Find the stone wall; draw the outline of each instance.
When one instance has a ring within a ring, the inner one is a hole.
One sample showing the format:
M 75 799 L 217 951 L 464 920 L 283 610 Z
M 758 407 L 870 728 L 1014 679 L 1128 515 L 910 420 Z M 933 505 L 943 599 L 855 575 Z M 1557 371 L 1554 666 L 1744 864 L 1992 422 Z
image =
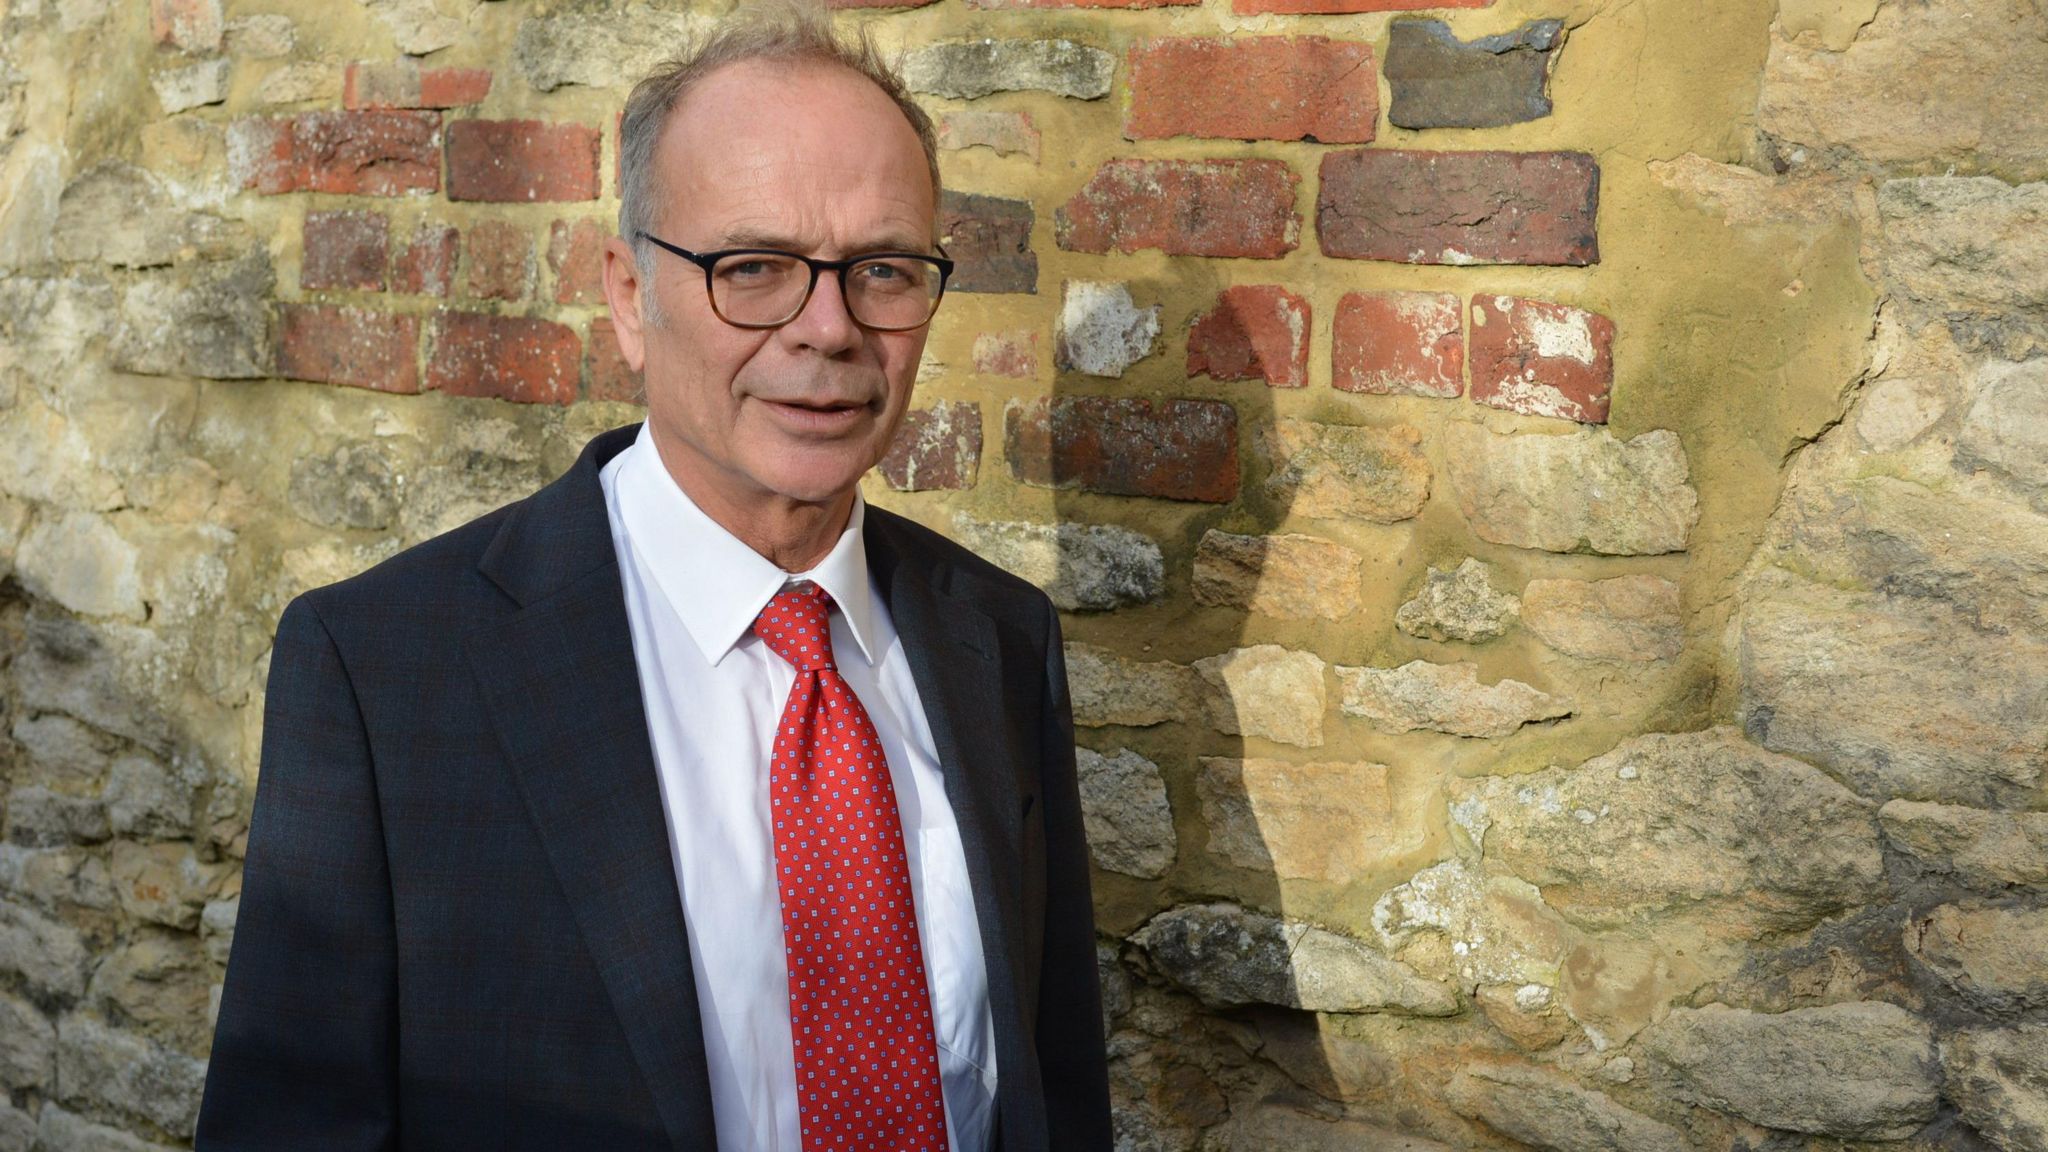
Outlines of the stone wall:
M 1044 585 L 1066 611 L 1123 1149 L 1950 1149 L 2048 1148 L 2048 196 L 2048 18 L 2036 0 L 1460 0 L 1416 13 L 1426 0 L 942 0 L 920 8 L 847 12 L 895 50 L 941 126 L 949 245 L 962 267 L 930 340 L 917 413 L 867 492 Z M 633 76 L 723 7 L 583 0 L 0 0 L 0 1085 L 0 1150 L 176 1147 L 189 1139 L 235 910 L 271 631 L 285 601 L 529 491 L 565 468 L 588 435 L 638 415 L 595 287 L 593 254 L 615 209 L 614 114 Z

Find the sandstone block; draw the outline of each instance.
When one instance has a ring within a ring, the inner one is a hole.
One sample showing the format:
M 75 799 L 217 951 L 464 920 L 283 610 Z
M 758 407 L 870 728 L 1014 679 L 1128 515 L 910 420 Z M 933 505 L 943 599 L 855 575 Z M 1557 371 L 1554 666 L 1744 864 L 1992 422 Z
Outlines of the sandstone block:
M 1884 271 L 1887 287 L 1923 315 L 1942 317 L 1962 344 L 2020 362 L 2048 347 L 2048 244 L 2039 225 L 2048 217 L 2048 183 L 2010 184 L 2000 178 L 1935 176 L 1886 181 L 1878 187 L 1877 205 L 1884 232 Z M 1987 236 L 2008 238 L 2005 242 L 1985 247 Z
M 1553 989 L 1560 981 L 1560 967 L 1572 940 L 1568 927 L 1546 907 L 1538 890 L 1526 882 L 1505 874 L 1483 874 L 1475 864 L 1456 858 L 1423 870 L 1383 895 L 1374 905 L 1371 921 L 1380 944 L 1395 955 L 1409 955 L 1424 941 L 1436 941 L 1442 946 L 1419 949 L 1434 961 L 1424 966 L 1427 974 L 1472 988 L 1482 984 L 1535 985 Z
M 1323 716 L 1326 706 L 1324 663 L 1312 654 L 1264 643 L 1196 661 L 1192 667 L 1207 686 L 1204 704 L 1210 724 L 1220 732 L 1253 736 L 1301 747 L 1317 747 L 1323 743 Z
M 1169 662 L 1132 660 L 1104 647 L 1070 642 L 1064 648 L 1075 724 L 1084 727 L 1124 726 L 1143 727 L 1187 719 L 1200 709 L 1201 681 L 1190 668 Z
M 1310 323 L 1309 301 L 1276 285 L 1243 285 L 1225 289 L 1214 308 L 1195 319 L 1188 336 L 1186 369 L 1188 376 L 1207 375 L 1216 380 L 1261 379 L 1270 387 L 1298 388 L 1306 386 Z
M 193 1131 L 205 1078 L 206 1063 L 116 1028 L 89 1015 L 71 1014 L 58 1021 L 58 1098 L 68 1101 L 86 1101 L 149 1122 L 171 1132 L 185 1133 Z
M 1193 568 L 1193 595 L 1199 604 L 1243 609 L 1248 612 L 1294 619 L 1341 619 L 1359 608 L 1359 576 L 1364 557 L 1349 548 L 1316 537 L 1294 534 L 1263 536 L 1236 535 L 1211 530 L 1205 533 L 1196 551 Z
M 1257 442 L 1271 468 L 1264 487 L 1271 497 L 1286 504 L 1297 515 L 1317 519 L 1356 519 L 1392 524 L 1416 516 L 1430 495 L 1431 469 L 1421 448 L 1421 432 L 1408 424 L 1377 428 L 1284 420 L 1256 430 Z
M 156 92 L 164 114 L 172 115 L 203 106 L 222 103 L 227 99 L 232 63 L 227 59 L 221 58 L 175 68 L 159 70 L 151 76 L 151 83 Z
M 1469 556 L 1453 570 L 1447 571 L 1431 566 L 1420 590 L 1396 611 L 1395 625 L 1410 635 L 1430 640 L 1481 643 L 1504 634 L 1518 620 L 1522 607 L 1517 597 L 1496 590 L 1492 567 Z
M 1563 435 L 1500 435 L 1473 424 L 1455 424 L 1446 429 L 1448 474 L 1465 518 L 1476 535 L 1490 542 L 1557 552 L 1589 551 L 1608 555 L 1659 554 L 1683 550 L 1698 515 L 1697 493 L 1689 483 L 1687 461 L 1676 433 L 1661 428 L 1623 441 L 1600 428 Z
M 945 191 L 940 208 L 940 227 L 946 249 L 958 264 L 947 285 L 950 291 L 996 293 L 1036 293 L 1038 262 L 1030 242 L 1035 216 L 1031 201 Z
M 1100 868 L 1144 879 L 1158 879 L 1173 866 L 1178 847 L 1168 798 L 1158 765 L 1125 748 L 1108 757 L 1087 748 L 1077 748 L 1076 754 L 1085 829 L 1092 857 Z
M 52 240 L 55 257 L 64 262 L 98 262 L 131 269 L 171 265 L 188 247 L 205 259 L 227 259 L 250 247 L 245 225 L 205 213 L 189 212 L 178 205 L 156 175 L 143 168 L 116 160 L 95 165 L 76 177 L 61 192 Z
M 1684 637 L 1678 584 L 1660 577 L 1642 574 L 1593 581 L 1538 579 L 1527 582 L 1520 599 L 1523 623 L 1548 646 L 1572 656 L 1588 659 L 1633 662 L 1659 661 L 1678 655 Z
M 879 468 L 890 487 L 904 491 L 971 488 L 975 484 L 982 448 L 982 425 L 979 405 L 971 401 L 941 402 L 905 413 L 904 422 Z
M 467 119 L 451 122 L 447 129 L 448 198 L 460 201 L 513 202 L 594 200 L 599 196 L 599 131 L 586 125 L 525 120 L 500 121 Z
M 1905 929 L 1905 948 L 1915 961 L 1975 1009 L 1995 1017 L 2011 1017 L 2048 1004 L 2048 969 L 2041 961 L 2048 953 L 2048 911 L 2003 906 L 1968 910 L 1949 903 L 1914 918 Z
M 1321 1012 L 1392 1011 L 1407 1015 L 1444 1016 L 1459 1010 L 1454 991 L 1425 979 L 1358 940 L 1228 904 L 1187 905 L 1157 915 L 1130 938 L 1166 976 L 1214 1008 L 1262 1003 Z
M 1614 373 L 1612 353 L 1614 325 L 1607 317 L 1569 306 L 1505 296 L 1475 296 L 1471 342 L 1472 400 L 1492 406 L 1529 415 L 1561 418 L 1597 424 L 1606 422 Z
M 1333 387 L 1342 391 L 1378 394 L 1399 394 L 1454 398 L 1463 393 L 1465 356 L 1461 298 L 1455 293 L 1395 292 L 1349 292 L 1340 300 L 1333 327 Z
M 276 282 L 265 251 L 255 250 L 231 262 L 201 264 L 180 275 L 154 274 L 131 283 L 121 297 L 118 325 L 108 352 L 115 367 L 141 375 L 181 375 L 212 379 L 258 379 L 272 374 L 269 300 Z
M 1366 762 L 1321 762 L 1297 764 L 1279 760 L 1203 757 L 1196 783 L 1210 852 L 1234 866 L 1286 879 L 1346 883 L 1366 877 L 1372 868 L 1420 845 L 1416 836 L 1395 826 L 1385 764 Z
M 1060 396 L 1036 401 L 1012 401 L 1005 409 L 1005 455 L 1016 478 L 1025 483 L 1048 487 L 1076 487 L 1099 493 L 1224 504 L 1235 497 L 1238 486 L 1236 410 L 1228 403 L 1208 400 L 1147 400 L 1086 396 Z
M 104 794 L 107 818 L 111 832 L 117 836 L 142 839 L 168 839 L 192 836 L 197 772 L 176 772 L 148 756 L 127 755 L 113 762 Z
M 615 10 L 567 11 L 522 19 L 512 50 L 513 63 L 534 90 L 547 93 L 569 85 L 620 89 L 646 73 L 703 29 L 705 16 L 637 5 Z
M 1465 737 L 1496 738 L 1511 734 L 1524 725 L 1572 716 L 1572 705 L 1521 682 L 1506 678 L 1493 685 L 1480 685 L 1476 663 L 1435 664 L 1417 659 L 1394 669 L 1339 667 L 1337 671 L 1344 688 L 1342 707 L 1346 715 L 1365 717 L 1379 730 L 1394 733 L 1428 729 Z
M 389 527 L 398 518 L 398 465 L 387 450 L 374 440 L 344 441 L 325 452 L 304 454 L 293 461 L 286 499 L 292 511 L 311 523 L 338 529 L 377 530 Z
M 1481 1121 L 1496 1131 L 1535 1147 L 1580 1150 L 1587 1152 L 1686 1152 L 1688 1144 L 1680 1130 L 1620 1105 L 1604 1093 L 1584 1088 L 1555 1073 L 1523 1065 L 1472 1064 L 1454 1074 L 1446 1098 L 1458 1114 Z
M 1389 122 L 1409 129 L 1498 127 L 1548 116 L 1553 108 L 1546 88 L 1550 69 L 1563 40 L 1563 20 L 1549 19 L 1528 22 L 1508 33 L 1461 42 L 1443 20 L 1402 19 L 1392 22 L 1385 71 L 1392 93 Z
M 987 39 L 933 43 L 906 53 L 901 76 L 912 91 L 968 101 L 1002 91 L 1042 91 L 1079 99 L 1095 99 L 1108 94 L 1115 69 L 1115 56 L 1098 48 L 1062 39 L 1023 40 Z
M 1058 607 L 1070 611 L 1105 611 L 1158 599 L 1164 592 L 1164 562 L 1159 544 L 1145 535 L 1117 525 L 1091 525 L 1069 522 L 1053 525 L 1019 522 L 982 521 L 961 514 L 954 517 L 954 538 L 984 558 L 1043 589 Z
M 418 352 L 419 331 L 418 318 L 345 306 L 286 304 L 279 306 L 279 335 L 276 356 L 277 373 L 284 378 L 360 387 L 385 392 L 409 394 L 419 392 Z
M 214 892 L 228 865 L 203 863 L 196 858 L 189 844 L 174 842 L 143 844 L 116 840 L 110 855 L 110 871 L 122 911 L 137 919 L 187 931 L 197 928 L 202 905 Z
M 1106 378 L 1121 377 L 1130 366 L 1150 354 L 1159 335 L 1159 305 L 1138 309 L 1125 283 L 1068 281 L 1063 286 L 1062 304 L 1055 331 L 1055 357 L 1058 368 Z
M 308 290 L 333 289 L 383 291 L 386 286 L 386 269 L 389 247 L 389 220 L 381 211 L 309 211 L 303 227 L 303 252 L 300 274 L 300 288 Z
M 111 1006 L 118 1017 L 158 1039 L 184 1049 L 204 1049 L 211 1033 L 206 1021 L 212 977 L 199 941 L 188 933 L 141 927 L 99 961 L 87 990 L 90 1003 L 103 1011 Z
M 229 127 L 228 152 L 231 176 L 241 186 L 265 194 L 312 192 L 391 197 L 418 191 L 432 193 L 441 190 L 441 117 L 437 111 L 362 110 L 305 112 L 285 117 L 243 117 Z
M 436 318 L 426 374 L 426 388 L 461 396 L 490 397 L 521 403 L 567 404 L 574 401 L 580 377 L 581 347 L 574 330 L 549 320 L 445 311 Z
M 1125 123 L 1125 137 L 1135 140 L 1191 136 L 1246 140 L 1308 140 L 1328 144 L 1372 141 L 1378 119 L 1378 92 L 1370 43 L 1315 37 L 1263 36 L 1232 38 L 1158 38 L 1138 41 L 1129 53 L 1131 104 Z
M 2036 360 L 2021 364 L 1987 363 L 1978 374 L 1976 397 L 1964 415 L 1956 452 L 1960 462 L 1988 467 L 2033 490 L 2048 493 L 2048 360 Z
M 1299 246 L 1300 216 L 1293 210 L 1299 178 L 1283 161 L 1265 159 L 1172 160 L 1117 158 L 1105 162 L 1076 195 L 1055 213 L 1055 239 L 1067 251 L 1102 253 L 1158 249 L 1169 255 L 1256 258 L 1279 258 Z
M 1389 149 L 1367 149 L 1327 153 L 1322 161 L 1316 223 L 1323 252 L 1327 256 L 1419 264 L 1498 264 L 1587 265 L 1599 262 L 1595 230 L 1599 185 L 1598 163 L 1589 154 L 1562 152 L 1436 152 Z
M 984 146 L 1000 156 L 1020 155 L 1035 163 L 1039 160 L 1041 135 L 1029 113 L 1017 111 L 962 110 L 943 113 L 937 119 L 936 130 L 940 149 L 957 151 Z
M 1940 804 L 1894 799 L 1879 809 L 1878 816 L 1888 843 L 1930 871 L 1979 890 L 1997 893 L 2008 887 L 2048 885 L 2048 813 L 1988 811 Z
M 2025 1152 L 2048 1145 L 2048 1026 L 2027 1022 L 2011 1029 L 1977 1028 L 1962 1029 L 1943 1038 L 1939 1048 L 1946 1075 L 1944 1093 L 1970 1128 L 2003 1152 Z
M 111 617 L 139 622 L 148 617 L 139 570 L 140 552 L 107 517 L 87 511 L 69 511 L 36 520 L 19 542 L 15 560 L 18 576 L 28 589 L 82 615 Z

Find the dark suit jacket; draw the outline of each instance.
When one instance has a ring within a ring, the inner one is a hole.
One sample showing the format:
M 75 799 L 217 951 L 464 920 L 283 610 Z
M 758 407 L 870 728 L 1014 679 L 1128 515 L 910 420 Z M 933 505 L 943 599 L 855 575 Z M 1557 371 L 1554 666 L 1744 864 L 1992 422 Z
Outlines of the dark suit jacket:
M 289 605 L 275 638 L 244 885 L 197 1133 L 198 1150 L 445 1149 L 712 1149 L 714 1130 L 694 979 L 599 469 L 635 436 L 636 425 L 595 437 L 569 472 L 537 493 Z M 1008 1152 L 1084 1152 L 1112 1143 L 1089 883 L 1058 619 L 1043 594 L 912 522 L 871 507 L 865 529 L 869 563 L 908 655 L 959 823 L 987 962 L 999 1078 L 997 1141 Z

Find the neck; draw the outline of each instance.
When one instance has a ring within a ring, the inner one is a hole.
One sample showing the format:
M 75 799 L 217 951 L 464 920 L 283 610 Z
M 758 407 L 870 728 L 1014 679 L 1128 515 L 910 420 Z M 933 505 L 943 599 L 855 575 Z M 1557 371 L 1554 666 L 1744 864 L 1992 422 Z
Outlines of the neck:
M 818 502 L 801 501 L 773 492 L 738 493 L 671 462 L 684 455 L 663 450 L 658 432 L 653 439 L 664 469 L 693 503 L 713 521 L 786 573 L 811 570 L 831 551 L 850 521 L 855 494 L 854 486 Z

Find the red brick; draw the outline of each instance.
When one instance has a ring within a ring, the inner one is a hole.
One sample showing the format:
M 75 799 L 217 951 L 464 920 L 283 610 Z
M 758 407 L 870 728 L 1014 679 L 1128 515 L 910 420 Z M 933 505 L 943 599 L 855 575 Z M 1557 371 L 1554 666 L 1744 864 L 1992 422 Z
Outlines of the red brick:
M 1094 492 L 1216 503 L 1233 500 L 1239 487 L 1236 414 L 1230 404 L 1211 400 L 1147 400 L 1107 397 L 1067 396 L 1012 403 L 1005 412 L 1005 452 L 1013 475 L 1024 483 L 1054 487 L 1077 487 Z
M 556 220 L 551 227 L 547 258 L 555 277 L 554 300 L 563 304 L 599 304 L 605 302 L 602 281 L 602 251 L 609 230 L 594 220 Z
M 1353 292 L 1340 299 L 1333 326 L 1333 386 L 1338 390 L 1361 393 L 1414 395 L 1453 398 L 1462 394 L 1464 363 L 1462 301 L 1456 293 L 1396 292 Z
M 1122 159 L 1108 160 L 1055 216 L 1055 237 L 1061 249 L 1097 253 L 1157 248 L 1171 255 L 1276 258 L 1298 247 L 1300 216 L 1293 210 L 1299 177 L 1283 162 L 1268 158 L 1201 161 Z
M 158 44 L 188 52 L 212 52 L 220 47 L 225 32 L 221 0 L 151 0 L 149 7 L 152 38 Z
M 377 108 L 447 109 L 480 103 L 489 93 L 494 75 L 487 69 L 442 68 L 422 69 L 412 57 L 386 62 L 352 62 L 346 67 L 343 103 L 349 109 Z
M 532 278 L 532 246 L 525 229 L 501 220 L 485 220 L 474 225 L 465 236 L 467 273 L 466 292 L 472 298 L 517 301 L 525 298 Z
M 1297 388 L 1306 386 L 1308 347 L 1310 335 L 1310 308 L 1307 300 L 1273 284 L 1228 287 L 1220 296 L 1217 307 L 1197 318 L 1189 332 L 1186 369 L 1187 375 L 1206 375 L 1218 380 L 1263 379 L 1270 387 Z
M 441 222 L 424 221 L 419 224 L 405 248 L 399 252 L 394 262 L 393 291 L 446 298 L 451 290 L 459 252 L 459 232 L 452 226 Z
M 1480 296 L 1474 298 L 1471 337 L 1472 399 L 1491 406 L 1527 414 L 1594 423 L 1606 423 L 1613 375 L 1612 344 L 1615 329 L 1611 320 L 1603 315 L 1560 304 L 1503 296 Z
M 1564 152 L 1442 152 L 1369 149 L 1330 153 L 1322 161 L 1317 216 L 1321 250 L 1329 256 L 1420 264 L 1497 264 L 1586 265 L 1599 261 L 1595 231 L 1600 171 L 1590 154 Z
M 1031 201 L 948 191 L 943 192 L 940 207 L 940 231 L 945 248 L 955 262 L 955 269 L 948 281 L 948 292 L 1035 293 L 1038 264 L 1030 240 L 1035 216 Z
M 438 112 L 404 111 L 318 111 L 277 118 L 251 117 L 236 121 L 229 132 L 230 161 L 240 186 L 266 194 L 321 192 L 351 195 L 396 196 L 415 191 L 435 192 L 440 188 L 441 119 Z
M 449 125 L 447 143 L 450 200 L 504 202 L 595 200 L 599 193 L 599 130 L 582 124 L 532 121 L 459 120 Z
M 979 9 L 1032 9 L 1065 8 L 1121 9 L 1148 9 L 1172 6 L 1197 6 L 1202 0 L 967 0 L 969 7 Z
M 282 304 L 278 340 L 277 369 L 280 377 L 365 388 L 386 392 L 409 394 L 419 392 L 417 357 L 419 326 L 418 318 L 342 306 Z
M 540 319 L 446 311 L 436 318 L 425 386 L 454 395 L 497 398 L 522 403 L 568 404 L 575 400 L 580 373 L 581 347 L 575 332 L 564 325 Z
M 897 491 L 967 490 L 975 485 L 982 448 L 982 423 L 979 405 L 970 401 L 942 402 L 907 412 L 897 435 L 879 467 L 886 482 Z
M 601 318 L 592 321 L 588 329 L 585 356 L 585 369 L 589 399 L 644 404 L 644 381 L 641 373 L 635 370 L 624 360 L 611 319 Z
M 336 289 L 385 290 L 389 245 L 389 221 L 382 213 L 371 211 L 309 212 L 304 221 L 300 287 L 309 290 Z
M 1339 14 L 1437 9 L 1481 8 L 1491 6 L 1494 0 L 1233 0 L 1233 10 L 1239 14 L 1279 13 L 1284 14 Z
M 1123 133 L 1131 140 L 1191 136 L 1249 140 L 1311 140 L 1323 143 L 1361 143 L 1373 140 L 1378 118 L 1378 91 L 1371 45 L 1365 42 L 1282 36 L 1278 37 L 1156 39 L 1139 42 L 1129 51 L 1131 102 Z
M 975 373 L 1021 379 L 1031 379 L 1037 377 L 1039 361 L 1037 333 L 1030 329 L 999 332 L 985 332 L 977 335 L 972 346 L 972 357 Z

